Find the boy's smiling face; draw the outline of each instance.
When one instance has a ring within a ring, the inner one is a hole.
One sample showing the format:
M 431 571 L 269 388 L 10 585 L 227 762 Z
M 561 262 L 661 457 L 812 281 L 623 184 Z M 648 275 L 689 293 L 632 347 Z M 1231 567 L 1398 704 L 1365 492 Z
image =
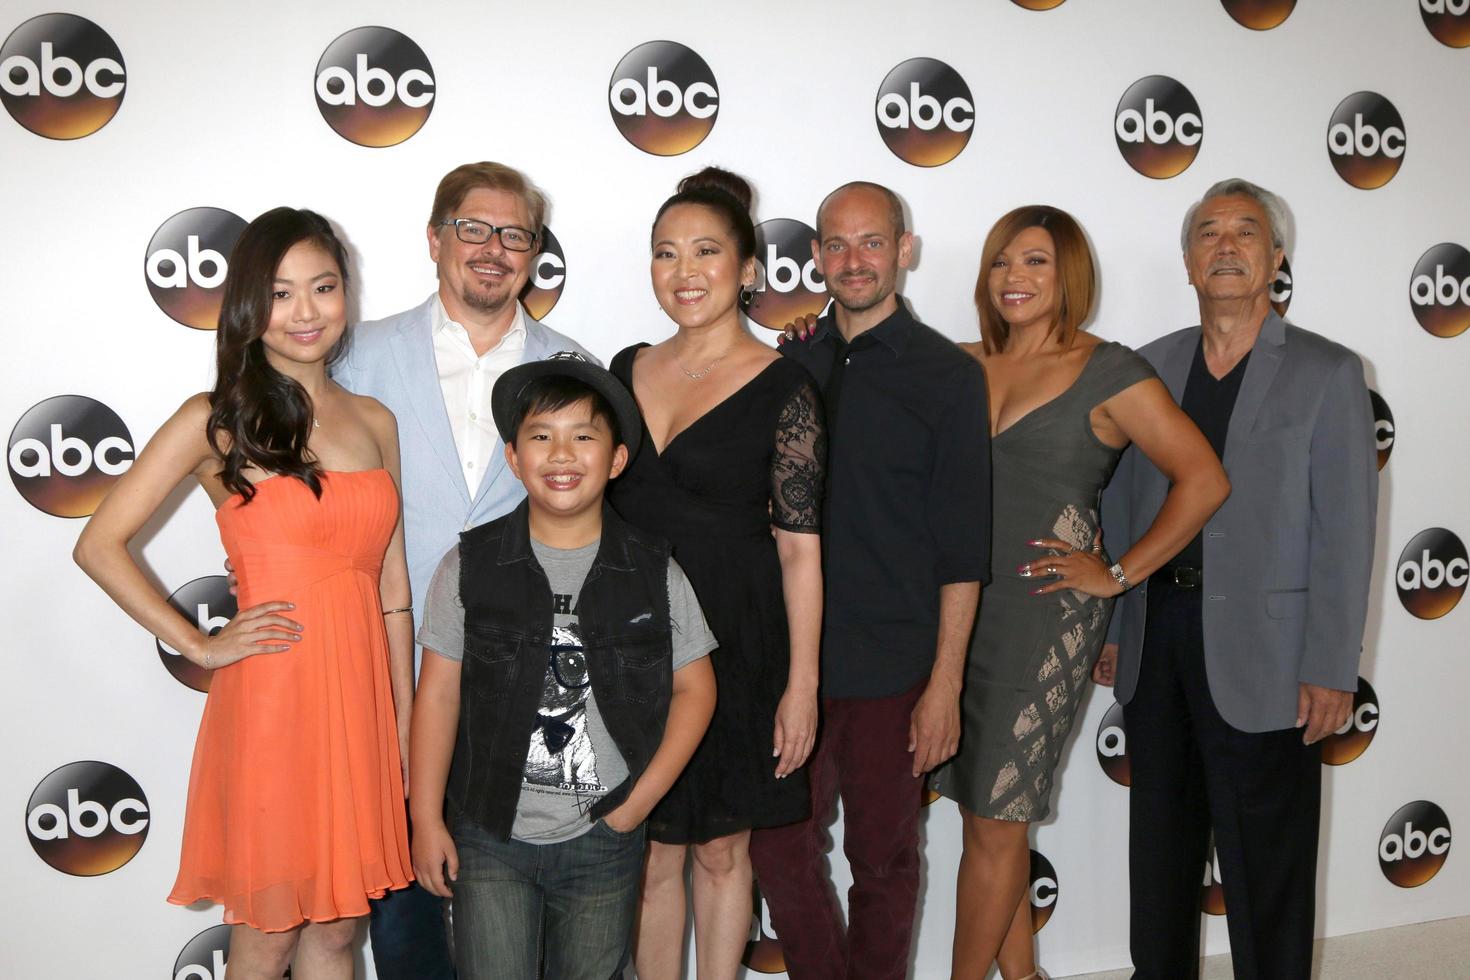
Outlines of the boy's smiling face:
M 599 515 L 606 482 L 620 474 L 627 462 L 627 446 L 614 443 L 612 432 L 606 420 L 593 412 L 592 400 L 587 398 L 556 410 L 528 414 L 520 426 L 514 443 L 506 446 L 507 461 L 528 492 L 532 513 L 562 523 L 593 512 Z

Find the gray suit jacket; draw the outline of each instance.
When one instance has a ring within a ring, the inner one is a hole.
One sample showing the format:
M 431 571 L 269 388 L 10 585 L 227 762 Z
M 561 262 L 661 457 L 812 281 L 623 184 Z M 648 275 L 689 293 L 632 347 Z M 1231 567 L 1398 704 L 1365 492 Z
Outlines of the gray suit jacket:
M 458 533 L 506 514 L 525 496 L 524 488 L 509 469 L 499 445 L 488 462 L 478 490 L 472 495 L 467 487 L 442 396 L 431 334 L 434 296 L 419 306 L 389 318 L 354 325 L 348 355 L 332 369 L 334 378 L 351 391 L 376 398 L 395 414 L 399 432 L 407 561 L 415 610 L 422 610 L 429 582 L 441 557 L 458 543 Z M 526 315 L 527 334 L 523 362 L 541 359 L 562 350 L 575 350 L 591 358 L 580 345 Z
M 1206 668 L 1211 695 L 1224 720 L 1239 730 L 1256 732 L 1288 728 L 1296 723 L 1299 682 L 1342 690 L 1356 690 L 1374 544 L 1378 484 L 1372 410 L 1360 359 L 1346 347 L 1286 323 L 1271 312 L 1252 350 L 1229 425 L 1222 462 L 1233 487 L 1230 496 L 1205 526 L 1202 610 Z M 1167 479 L 1145 457 L 1130 447 L 1103 498 L 1104 545 L 1119 556 L 1151 525 L 1168 491 Z M 1144 632 L 1147 583 L 1140 583 L 1116 603 L 1108 640 L 1120 644 L 1114 694 L 1128 704 L 1136 689 Z M 1138 351 L 1154 366 L 1177 402 L 1181 400 L 1202 329 L 1196 326 L 1163 337 Z

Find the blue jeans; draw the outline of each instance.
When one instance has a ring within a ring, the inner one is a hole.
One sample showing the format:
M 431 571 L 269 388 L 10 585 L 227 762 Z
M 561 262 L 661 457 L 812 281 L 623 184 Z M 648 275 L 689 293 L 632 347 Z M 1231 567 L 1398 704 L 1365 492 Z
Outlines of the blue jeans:
M 452 828 L 460 862 L 458 879 L 452 883 L 456 965 L 462 980 L 526 980 L 542 975 L 549 980 L 608 980 L 622 962 L 633 924 L 644 853 L 644 827 L 627 834 L 617 833 L 600 820 L 584 835 L 556 844 L 498 841 L 472 820 L 460 817 Z M 544 962 L 544 975 L 537 967 Z
M 374 966 L 379 980 L 455 980 L 455 973 L 451 960 L 444 901 L 413 883 L 406 889 L 391 892 L 371 903 L 370 934 Z

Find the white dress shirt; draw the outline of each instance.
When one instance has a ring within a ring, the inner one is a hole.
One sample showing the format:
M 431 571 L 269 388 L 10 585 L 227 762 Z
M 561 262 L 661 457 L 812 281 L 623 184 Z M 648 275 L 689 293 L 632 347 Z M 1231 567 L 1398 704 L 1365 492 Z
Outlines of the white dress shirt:
M 495 382 L 503 373 L 521 362 L 526 342 L 524 311 L 517 302 L 512 325 L 498 344 L 482 355 L 476 355 L 466 328 L 449 318 L 441 299 L 435 296 L 432 337 L 442 395 L 468 490 L 472 499 L 478 490 L 484 473 L 494 453 L 502 451 L 491 411 L 491 395 Z

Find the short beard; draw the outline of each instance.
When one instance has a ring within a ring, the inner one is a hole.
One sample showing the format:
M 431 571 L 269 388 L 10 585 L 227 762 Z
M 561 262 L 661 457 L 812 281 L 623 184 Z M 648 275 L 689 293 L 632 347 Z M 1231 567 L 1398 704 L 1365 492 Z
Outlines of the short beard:
M 467 285 L 462 291 L 461 297 L 462 301 L 466 306 L 479 312 L 492 314 L 500 312 L 517 299 L 507 290 L 503 293 L 488 294 L 476 291 Z
M 879 283 L 879 289 L 875 291 L 873 298 L 858 305 L 851 305 L 842 298 L 842 294 L 829 286 L 829 292 L 836 303 L 850 313 L 862 313 L 883 303 L 894 291 L 891 285 L 886 289 L 881 288 L 883 284 Z

